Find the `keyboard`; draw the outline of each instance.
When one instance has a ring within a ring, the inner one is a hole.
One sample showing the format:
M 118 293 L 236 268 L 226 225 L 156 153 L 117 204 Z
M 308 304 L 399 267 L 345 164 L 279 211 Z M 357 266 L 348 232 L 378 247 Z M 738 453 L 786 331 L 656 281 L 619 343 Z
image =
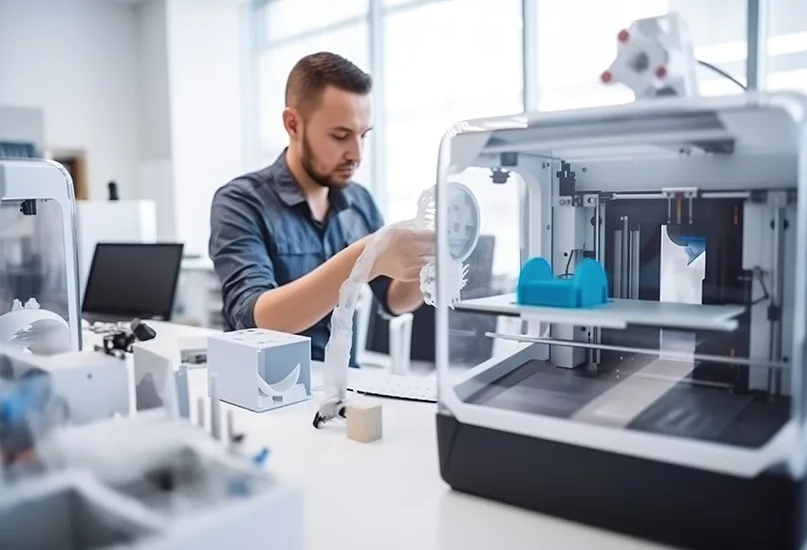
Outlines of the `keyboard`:
M 386 371 L 366 368 L 360 369 L 349 369 L 348 380 L 348 389 L 355 392 L 364 394 L 410 400 L 429 402 L 437 402 L 437 396 L 436 379 L 434 375 L 426 376 L 411 375 L 407 376 L 390 373 Z

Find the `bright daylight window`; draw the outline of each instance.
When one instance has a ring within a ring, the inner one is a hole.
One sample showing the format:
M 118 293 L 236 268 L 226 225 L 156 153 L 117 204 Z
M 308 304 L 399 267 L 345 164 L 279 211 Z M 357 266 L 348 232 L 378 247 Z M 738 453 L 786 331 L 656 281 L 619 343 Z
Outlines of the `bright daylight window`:
M 376 103 L 376 111 L 385 110 L 383 136 L 384 170 L 382 181 L 372 181 L 373 141 L 366 142 L 363 162 L 356 179 L 369 188 L 382 189 L 387 223 L 412 218 L 419 193 L 435 182 L 438 145 L 449 126 L 464 120 L 523 111 L 522 0 L 468 0 L 446 1 L 380 0 L 383 13 L 381 33 L 383 74 L 373 78 L 384 78 L 384 104 Z M 537 52 L 530 52 L 535 61 L 538 108 L 545 111 L 630 102 L 633 93 L 621 86 L 602 86 L 598 77 L 616 56 L 616 33 L 636 19 L 675 12 L 683 16 L 690 30 L 698 59 L 715 65 L 745 83 L 747 16 L 746 0 L 609 0 L 540 0 L 532 27 L 536 29 Z M 259 145 L 263 162 L 272 162 L 288 142 L 281 120 L 285 81 L 292 66 L 301 56 L 324 49 L 342 54 L 370 73 L 369 0 L 271 0 L 262 10 L 263 45 L 259 57 Z M 766 85 L 771 89 L 799 89 L 807 92 L 807 3 L 803 0 L 777 0 L 771 4 Z M 510 274 L 518 267 L 517 215 L 483 221 L 483 233 L 495 236 L 494 275 Z M 491 186 L 488 171 L 471 169 L 463 175 L 489 210 L 518 213 L 518 186 L 513 179 L 505 186 Z M 704 67 L 697 69 L 702 93 L 709 96 L 741 93 L 740 86 Z
M 521 0 L 464 0 L 460 2 L 436 2 L 394 12 L 384 19 L 387 126 L 385 140 L 386 170 L 387 216 L 389 222 L 412 218 L 420 192 L 435 183 L 438 149 L 441 138 L 450 126 L 462 120 L 523 111 L 522 29 Z M 463 181 L 472 185 L 486 212 L 499 211 L 517 215 L 504 215 L 495 220 L 483 220 L 482 232 L 496 237 L 493 274 L 509 273 L 518 269 L 518 197 L 515 177 L 505 186 L 495 186 L 491 183 L 488 170 L 469 170 L 463 177 Z
M 698 59 L 715 65 L 745 83 L 747 12 L 745 0 L 722 0 L 718 3 L 699 0 L 613 0 L 606 2 L 598 0 L 542 0 L 538 2 L 537 25 L 538 52 L 536 69 L 538 80 L 540 110 L 562 110 L 601 105 L 625 103 L 633 99 L 633 92 L 622 86 L 602 86 L 598 77 L 613 61 L 617 48 L 616 33 L 636 19 L 677 12 L 685 19 L 695 46 L 695 54 Z M 742 89 L 731 81 L 704 68 L 699 68 L 698 73 L 702 94 L 711 96 L 741 93 Z
M 771 8 L 769 30 L 769 37 L 767 45 L 768 62 L 767 87 L 772 90 L 797 90 L 807 93 L 807 3 L 803 0 L 778 0 L 770 3 Z
M 286 80 L 291 69 L 298 60 L 306 55 L 320 51 L 329 51 L 342 55 L 369 73 L 367 9 L 369 0 L 305 0 L 273 0 L 264 9 L 265 48 L 259 55 L 259 98 L 258 103 L 260 154 L 262 162 L 270 163 L 280 154 L 287 144 L 288 138 L 282 124 L 281 114 L 285 104 L 284 97 Z M 369 187 L 372 159 L 370 140 L 367 139 L 362 164 L 355 178 Z

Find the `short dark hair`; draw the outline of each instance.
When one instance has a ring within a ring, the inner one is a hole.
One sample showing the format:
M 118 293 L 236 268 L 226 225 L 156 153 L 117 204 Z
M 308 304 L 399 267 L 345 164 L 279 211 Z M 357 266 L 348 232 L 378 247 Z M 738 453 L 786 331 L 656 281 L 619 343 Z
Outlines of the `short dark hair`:
M 337 54 L 329 52 L 317 52 L 306 56 L 299 60 L 292 69 L 287 80 L 285 95 L 285 103 L 287 107 L 291 106 L 306 110 L 316 105 L 325 89 L 329 86 L 333 86 L 341 90 L 362 95 L 369 94 L 372 88 L 372 78 L 349 60 Z

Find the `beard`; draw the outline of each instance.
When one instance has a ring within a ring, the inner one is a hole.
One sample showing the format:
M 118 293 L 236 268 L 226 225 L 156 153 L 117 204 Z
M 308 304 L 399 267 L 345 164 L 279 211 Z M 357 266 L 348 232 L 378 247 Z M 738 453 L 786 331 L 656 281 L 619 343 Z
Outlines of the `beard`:
M 307 138 L 304 134 L 302 142 L 301 164 L 308 176 L 315 182 L 320 185 L 329 189 L 343 189 L 347 187 L 350 182 L 350 178 L 344 179 L 334 179 L 334 174 L 340 170 L 351 169 L 356 169 L 352 163 L 339 165 L 330 173 L 324 173 L 317 171 L 314 165 L 315 156 Z

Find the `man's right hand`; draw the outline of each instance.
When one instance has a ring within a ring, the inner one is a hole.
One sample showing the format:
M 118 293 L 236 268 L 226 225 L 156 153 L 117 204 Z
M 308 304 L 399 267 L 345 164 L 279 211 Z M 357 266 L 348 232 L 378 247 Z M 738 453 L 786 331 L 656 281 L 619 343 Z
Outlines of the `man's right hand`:
M 387 228 L 386 241 L 375 261 L 373 268 L 374 276 L 384 275 L 392 279 L 406 282 L 418 280 L 421 268 L 434 258 L 435 246 L 435 235 L 432 229 L 419 229 L 401 226 Z

